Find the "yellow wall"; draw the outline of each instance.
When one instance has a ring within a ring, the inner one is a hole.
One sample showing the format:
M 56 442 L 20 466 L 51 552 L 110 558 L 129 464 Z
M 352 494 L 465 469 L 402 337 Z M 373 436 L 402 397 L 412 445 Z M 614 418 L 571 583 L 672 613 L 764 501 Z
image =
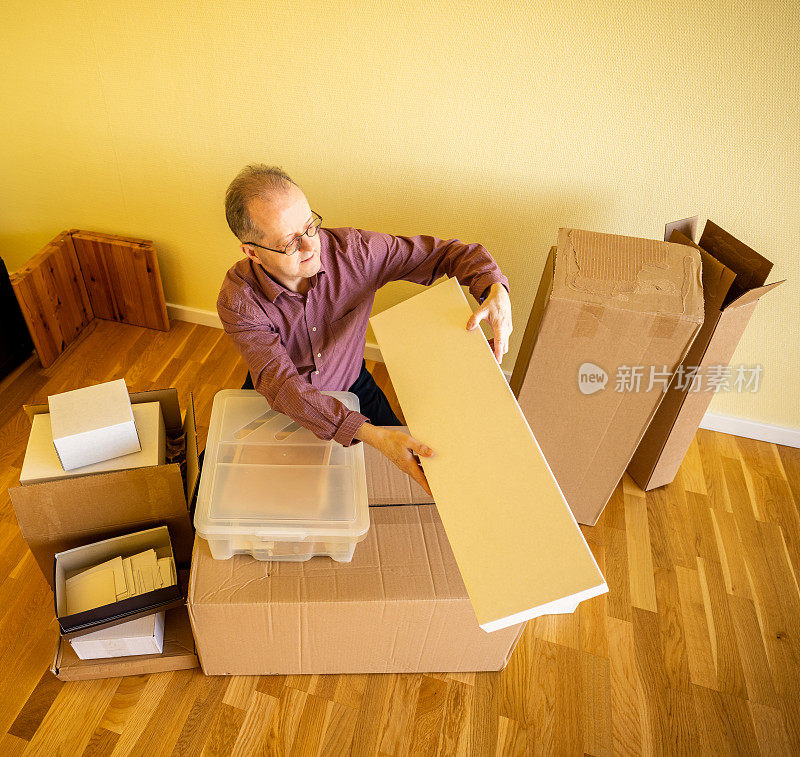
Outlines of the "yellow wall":
M 764 364 L 760 393 L 717 396 L 711 410 L 800 429 L 798 323 L 800 228 L 800 18 L 796 2 L 653 3 L 565 2 L 540 3 L 238 2 L 6 0 L 0 7 L 2 75 L 0 252 L 12 271 L 64 228 L 76 227 L 155 239 L 168 301 L 212 311 L 223 274 L 239 253 L 225 222 L 221 203 L 226 184 L 245 162 L 260 161 L 281 165 L 300 183 L 327 225 L 348 225 L 405 234 L 425 233 L 485 243 L 511 281 L 516 329 L 503 367 L 512 368 L 546 252 L 562 225 L 649 237 L 661 236 L 664 221 L 699 213 L 707 215 L 776 262 L 773 278 L 791 276 L 791 282 L 764 299 L 733 361 Z M 377 311 L 415 291 L 415 285 L 393 284 L 378 293 Z

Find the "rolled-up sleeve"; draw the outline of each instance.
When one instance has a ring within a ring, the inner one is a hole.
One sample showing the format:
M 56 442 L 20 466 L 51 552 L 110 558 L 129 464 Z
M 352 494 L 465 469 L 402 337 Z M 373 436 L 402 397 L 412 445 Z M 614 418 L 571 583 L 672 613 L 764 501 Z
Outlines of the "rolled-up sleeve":
M 403 280 L 429 285 L 444 275 L 457 279 L 460 284 L 468 286 L 471 294 L 478 301 L 482 301 L 489 287 L 495 283 L 500 283 L 510 292 L 509 281 L 487 250 L 479 244 L 465 244 L 456 239 L 444 240 L 435 237 L 422 235 L 407 237 L 356 229 L 365 264 L 378 288 L 393 280 Z
M 349 410 L 336 398 L 323 394 L 301 377 L 282 343 L 278 332 L 268 317 L 254 308 L 248 308 L 246 303 L 234 301 L 222 287 L 217 303 L 217 310 L 226 333 L 233 340 L 249 369 L 256 390 L 265 396 L 271 408 L 288 416 L 323 440 L 333 440 L 346 447 L 361 440 L 354 439 L 357 431 L 368 418 L 359 412 Z

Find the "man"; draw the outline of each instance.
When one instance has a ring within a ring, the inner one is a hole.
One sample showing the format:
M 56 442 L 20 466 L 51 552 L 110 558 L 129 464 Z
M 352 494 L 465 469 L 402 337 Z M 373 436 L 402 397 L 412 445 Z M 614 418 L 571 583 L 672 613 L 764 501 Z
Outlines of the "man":
M 346 447 L 361 440 L 376 448 L 431 493 L 415 455 L 432 456 L 433 450 L 399 429 L 384 427 L 401 425 L 364 363 L 363 355 L 367 324 L 376 291 L 387 282 L 400 279 L 429 285 L 446 273 L 468 287 L 481 306 L 465 325 L 472 330 L 486 317 L 494 332 L 492 348 L 498 363 L 507 351 L 512 325 L 508 281 L 484 247 L 425 236 L 401 237 L 349 228 L 330 229 L 321 227 L 322 218 L 312 211 L 303 192 L 281 169 L 258 164 L 245 167 L 228 187 L 225 203 L 227 221 L 245 256 L 227 271 L 216 305 L 226 333 L 234 340 L 251 373 L 243 388 L 254 388 L 266 397 L 271 407 L 287 415 L 322 439 L 332 439 Z M 319 393 L 323 390 L 347 390 L 359 395 L 361 412 L 350 411 L 335 398 Z

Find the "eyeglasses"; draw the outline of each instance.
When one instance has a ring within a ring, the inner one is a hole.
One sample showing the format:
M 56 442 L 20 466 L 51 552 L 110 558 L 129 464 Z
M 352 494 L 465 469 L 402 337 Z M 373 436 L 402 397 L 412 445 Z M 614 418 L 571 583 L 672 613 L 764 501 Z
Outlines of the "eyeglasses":
M 312 210 L 312 220 L 302 234 L 296 236 L 281 249 L 276 249 L 267 247 L 251 242 L 244 243 L 270 251 L 291 256 L 298 252 L 303 235 L 312 238 L 316 236 L 322 223 L 322 217 Z

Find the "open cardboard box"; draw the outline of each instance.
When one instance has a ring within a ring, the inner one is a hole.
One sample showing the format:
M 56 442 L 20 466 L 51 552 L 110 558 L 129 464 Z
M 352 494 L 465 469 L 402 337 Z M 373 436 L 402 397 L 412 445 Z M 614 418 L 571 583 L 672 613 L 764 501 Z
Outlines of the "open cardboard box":
M 165 525 L 92 543 L 55 554 L 53 567 L 54 606 L 62 637 L 70 639 L 133 620 L 184 604 L 185 592 L 180 586 L 180 582 L 97 607 L 72 614 L 67 613 L 66 581 L 69 575 L 82 569 L 87 569 L 118 556 L 123 558 L 131 556 L 152 548 L 158 558 L 174 558 L 168 529 Z
M 166 525 L 169 529 L 177 569 L 189 566 L 193 541 L 193 531 L 188 508 L 198 483 L 198 453 L 193 401 L 192 396 L 182 421 L 177 390 L 172 388 L 130 394 L 131 404 L 156 401 L 160 402 L 168 441 L 185 437 L 185 451 L 177 462 L 134 469 L 86 475 L 10 488 L 9 493 L 22 534 L 48 583 L 53 587 L 53 559 L 55 554 L 89 543 L 158 525 Z M 25 406 L 29 416 L 48 411 L 48 404 Z M 185 456 L 186 481 L 180 471 Z
M 199 664 L 195 649 L 194 641 L 186 607 L 182 606 L 165 612 L 163 652 L 159 654 L 81 660 L 66 639 L 58 639 L 50 669 L 53 674 L 62 681 L 75 681 L 118 677 L 196 668 Z
M 702 328 L 682 362 L 685 368 L 699 368 L 699 390 L 689 381 L 679 381 L 678 374 L 672 379 L 665 396 L 639 444 L 628 467 L 628 472 L 642 489 L 650 490 L 672 482 L 708 407 L 714 395 L 714 389 L 704 384 L 703 378 L 711 366 L 727 366 L 761 297 L 784 282 L 764 284 L 773 266 L 771 262 L 709 220 L 706 224 L 699 242 L 695 244 L 697 216 L 666 224 L 665 239 L 694 248 L 701 254 L 705 316 Z

